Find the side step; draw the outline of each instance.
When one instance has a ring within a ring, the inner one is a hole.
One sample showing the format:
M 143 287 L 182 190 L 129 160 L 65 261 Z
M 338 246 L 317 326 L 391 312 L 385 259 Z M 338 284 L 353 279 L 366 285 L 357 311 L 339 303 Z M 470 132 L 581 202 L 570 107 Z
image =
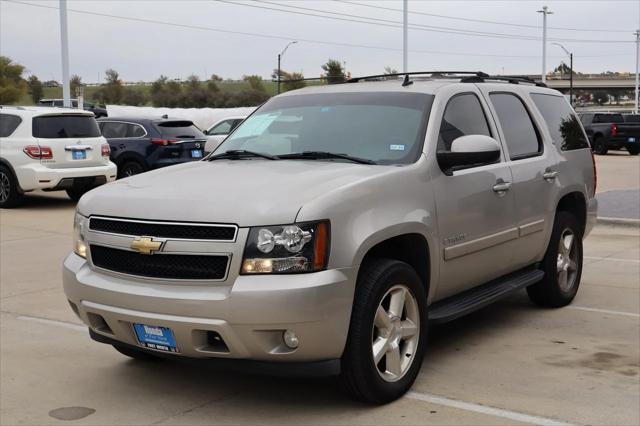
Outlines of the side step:
M 429 319 L 431 323 L 442 323 L 454 320 L 460 317 L 482 308 L 506 296 L 515 291 L 529 286 L 541 280 L 544 276 L 544 272 L 538 269 L 527 268 L 523 270 L 513 273 L 462 293 L 437 302 L 431 305 L 429 313 Z

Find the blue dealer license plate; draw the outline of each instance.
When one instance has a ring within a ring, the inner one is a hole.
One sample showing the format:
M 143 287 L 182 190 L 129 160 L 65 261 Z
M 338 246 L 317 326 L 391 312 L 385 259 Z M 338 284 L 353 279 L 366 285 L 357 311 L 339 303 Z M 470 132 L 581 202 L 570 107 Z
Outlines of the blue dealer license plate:
M 191 157 L 194 158 L 201 158 L 203 157 L 203 153 L 201 150 L 197 149 L 192 149 L 191 152 Z
M 76 150 L 72 151 L 72 159 L 75 160 L 82 160 L 86 159 L 86 152 L 82 150 Z
M 163 327 L 140 324 L 133 324 L 135 333 L 140 345 L 149 348 L 169 352 L 178 352 L 176 343 L 172 332 L 169 328 Z

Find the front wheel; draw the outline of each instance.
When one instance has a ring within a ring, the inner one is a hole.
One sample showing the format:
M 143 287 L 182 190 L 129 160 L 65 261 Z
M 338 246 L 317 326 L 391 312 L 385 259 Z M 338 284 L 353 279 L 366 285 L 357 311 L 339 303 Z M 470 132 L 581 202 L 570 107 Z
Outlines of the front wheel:
M 594 138 L 593 143 L 593 152 L 598 155 L 606 155 L 608 151 L 608 148 L 605 139 L 601 136 L 599 136 Z
M 145 172 L 143 165 L 136 161 L 127 161 L 118 167 L 118 178 L 120 179 L 136 175 Z
M 640 152 L 640 147 L 636 146 L 630 146 L 632 147 L 627 147 L 627 150 L 630 155 L 635 156 L 639 154 Z
M 561 307 L 570 304 L 576 295 L 580 284 L 583 262 L 583 248 L 582 241 L 583 231 L 576 216 L 566 211 L 561 211 L 556 214 L 552 235 L 542 265 L 545 275 L 543 280 L 527 288 L 528 295 L 532 301 L 539 305 L 549 307 Z
M 17 182 L 13 174 L 9 168 L 3 165 L 0 165 L 0 208 L 10 208 L 18 206 L 22 202 L 24 195 L 19 191 Z
M 347 392 L 356 399 L 373 404 L 384 404 L 400 397 L 410 389 L 420 370 L 426 345 L 427 331 L 427 298 L 424 286 L 414 269 L 404 262 L 387 259 L 373 259 L 362 266 L 357 285 L 346 349 L 341 361 L 341 383 Z

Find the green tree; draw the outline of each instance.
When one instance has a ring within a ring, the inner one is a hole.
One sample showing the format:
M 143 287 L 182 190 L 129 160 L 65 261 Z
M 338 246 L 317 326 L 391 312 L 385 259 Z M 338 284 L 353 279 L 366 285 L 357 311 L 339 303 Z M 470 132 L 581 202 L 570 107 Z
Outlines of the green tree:
M 306 87 L 306 83 L 304 80 L 304 76 L 302 73 L 295 72 L 291 73 L 286 73 L 284 77 L 283 84 L 283 91 L 287 91 L 294 90 Z
M 27 83 L 22 77 L 25 67 L 12 61 L 9 57 L 4 56 L 0 56 L 0 104 L 12 104 L 20 100 L 20 98 L 27 92 Z
M 265 88 L 262 82 L 262 78 L 260 76 L 254 75 L 247 75 L 243 77 L 244 81 L 249 83 L 251 90 L 253 90 L 259 92 L 266 92 Z
M 31 75 L 27 80 L 27 84 L 29 93 L 34 104 L 37 104 L 39 100 L 43 98 L 43 85 L 36 75 Z
M 70 91 L 71 97 L 73 97 L 77 96 L 77 91 L 76 93 L 77 88 L 83 86 L 82 78 L 79 75 L 75 74 L 70 77 Z
M 325 64 L 321 66 L 322 70 L 325 72 L 325 76 L 329 84 L 334 83 L 341 82 L 345 80 L 345 70 L 339 60 L 329 59 Z
M 122 99 L 124 86 L 122 81 L 119 76 L 119 73 L 113 69 L 107 69 L 105 72 L 105 79 L 106 83 L 102 85 L 101 89 L 103 93 L 103 102 L 113 104 L 119 104 Z
M 143 91 L 138 89 L 135 89 L 131 87 L 124 87 L 121 102 L 124 105 L 139 106 L 147 104 L 147 97 Z
M 599 105 L 603 105 L 609 102 L 609 95 L 607 91 L 605 90 L 597 90 L 592 92 L 592 97 L 593 101 Z

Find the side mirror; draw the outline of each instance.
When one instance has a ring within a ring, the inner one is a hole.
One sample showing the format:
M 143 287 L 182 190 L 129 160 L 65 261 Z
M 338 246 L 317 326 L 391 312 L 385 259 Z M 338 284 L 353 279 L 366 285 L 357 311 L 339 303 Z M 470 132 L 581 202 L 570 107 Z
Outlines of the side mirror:
M 452 143 L 450 151 L 439 151 L 437 154 L 437 159 L 440 166 L 446 175 L 451 175 L 454 170 L 468 167 L 494 163 L 500 159 L 500 145 L 494 138 L 483 135 L 467 135 L 455 139 Z
M 209 131 L 206 129 L 201 132 L 205 135 L 209 135 Z

